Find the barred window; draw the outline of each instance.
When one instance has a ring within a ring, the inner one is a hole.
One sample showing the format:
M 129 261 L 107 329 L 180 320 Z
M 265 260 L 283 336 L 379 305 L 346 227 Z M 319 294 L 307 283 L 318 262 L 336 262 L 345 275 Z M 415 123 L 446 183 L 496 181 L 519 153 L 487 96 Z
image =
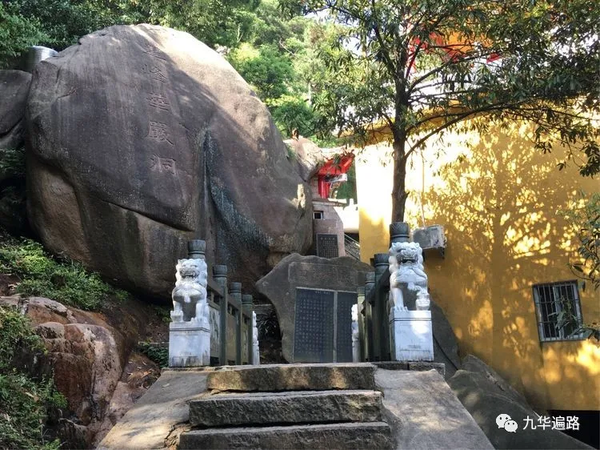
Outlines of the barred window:
M 533 293 L 536 309 L 540 341 L 579 340 L 584 339 L 583 333 L 577 330 L 583 325 L 580 302 L 576 281 L 563 282 L 533 285 Z

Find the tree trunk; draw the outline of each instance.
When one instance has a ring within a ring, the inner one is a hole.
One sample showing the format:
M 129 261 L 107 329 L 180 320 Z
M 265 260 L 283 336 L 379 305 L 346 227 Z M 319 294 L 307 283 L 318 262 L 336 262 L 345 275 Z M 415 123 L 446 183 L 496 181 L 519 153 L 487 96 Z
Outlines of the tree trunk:
M 393 173 L 392 206 L 392 222 L 404 222 L 406 199 L 407 201 L 408 194 L 406 190 L 406 167 L 407 161 L 405 149 L 406 145 L 406 138 L 402 133 L 394 137 L 393 146 L 393 156 L 394 160 Z

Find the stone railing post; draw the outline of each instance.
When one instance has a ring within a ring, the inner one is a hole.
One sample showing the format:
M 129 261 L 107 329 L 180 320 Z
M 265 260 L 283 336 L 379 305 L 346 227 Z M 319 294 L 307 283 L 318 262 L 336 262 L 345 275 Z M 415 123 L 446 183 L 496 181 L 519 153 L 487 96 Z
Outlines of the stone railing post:
M 200 259 L 205 260 L 206 244 L 205 240 L 192 240 L 188 242 L 187 246 L 188 250 L 188 259 Z
M 366 361 L 368 360 L 368 355 L 367 351 L 368 347 L 367 317 L 367 307 L 368 307 L 365 296 L 365 287 L 359 286 L 357 289 L 357 313 L 358 325 L 359 347 L 360 356 L 361 360 Z M 353 348 L 353 354 L 354 352 L 354 346 Z
M 241 309 L 242 305 L 242 283 L 238 282 L 232 282 L 230 285 L 230 294 L 231 300 L 230 302 L 237 310 L 235 317 L 236 321 L 235 336 L 235 364 L 242 364 L 241 357 L 241 342 L 242 336 L 241 332 L 242 322 L 242 313 Z
M 213 276 L 215 281 L 222 290 L 223 294 L 219 301 L 219 341 L 220 339 L 219 348 L 219 365 L 227 365 L 227 309 L 228 301 L 227 278 L 227 266 L 223 265 L 213 265 Z
M 369 272 L 366 274 L 365 293 L 365 317 L 366 339 L 365 352 L 363 355 L 364 361 L 372 361 L 374 353 L 373 318 L 373 308 L 375 297 L 370 295 L 375 285 L 375 272 Z M 374 257 L 373 259 L 373 265 L 374 263 Z
M 249 318 L 249 322 L 248 327 L 246 331 L 247 342 L 246 349 L 248 361 L 248 364 L 254 364 L 253 359 L 253 319 L 253 299 L 252 295 L 248 294 L 244 294 L 242 297 L 242 310 Z M 241 315 L 242 319 L 243 319 L 243 314 Z
M 372 305 L 373 339 L 373 349 L 374 351 L 372 356 L 374 361 L 379 361 L 384 360 L 387 353 L 386 349 L 388 348 L 387 342 L 388 338 L 386 321 L 387 323 L 386 301 L 385 297 L 380 290 L 376 290 L 374 298 L 374 304 Z M 379 285 L 379 281 L 386 273 L 388 266 L 388 253 L 378 253 L 374 255 L 375 277 L 375 286 Z

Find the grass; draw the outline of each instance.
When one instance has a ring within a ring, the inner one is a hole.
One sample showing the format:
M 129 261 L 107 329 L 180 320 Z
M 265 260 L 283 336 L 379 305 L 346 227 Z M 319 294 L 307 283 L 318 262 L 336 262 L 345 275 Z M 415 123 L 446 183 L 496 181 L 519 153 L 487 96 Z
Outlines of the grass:
M 60 448 L 60 444 L 57 440 L 51 441 L 45 437 L 45 426 L 52 411 L 67 406 L 66 400 L 56 389 L 52 378 L 35 378 L 27 374 L 27 367 L 19 367 L 15 362 L 20 355 L 26 354 L 35 359 L 46 352 L 41 338 L 35 334 L 28 319 L 20 314 L 15 308 L 0 307 L 0 449 L 27 449 L 52 450 Z
M 47 253 L 41 244 L 35 241 L 27 239 L 17 239 L 4 233 L 0 233 L 0 240 L 2 244 L 0 251 L 0 272 L 18 276 L 21 280 L 16 288 L 17 292 L 25 295 L 45 297 L 72 306 L 86 310 L 98 310 L 109 297 L 114 297 L 119 300 L 125 300 L 130 295 L 125 291 L 113 287 L 102 280 L 98 274 L 88 272 L 80 263 L 63 258 L 56 258 Z

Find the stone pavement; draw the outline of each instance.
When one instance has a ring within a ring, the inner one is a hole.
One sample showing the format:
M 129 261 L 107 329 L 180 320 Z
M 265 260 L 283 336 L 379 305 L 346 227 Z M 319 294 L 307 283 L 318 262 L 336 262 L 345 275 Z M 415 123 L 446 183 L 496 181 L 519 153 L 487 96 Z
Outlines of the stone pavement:
M 386 370 L 372 366 L 374 370 L 375 389 L 383 393 L 384 420 L 390 425 L 396 449 L 437 449 L 441 448 L 494 449 L 489 441 L 437 371 Z M 224 373 L 220 379 L 227 379 L 234 375 L 225 372 L 233 372 L 242 367 L 231 366 L 220 368 L 208 368 L 204 370 L 165 370 L 159 379 L 138 402 L 110 432 L 100 444 L 99 449 L 156 449 L 177 448 L 180 434 L 191 429 L 188 404 L 192 401 L 216 396 L 207 389 L 207 376 L 212 373 L 214 388 L 218 383 L 219 377 L 216 372 Z M 277 372 L 289 380 L 288 376 L 294 374 L 293 378 L 302 377 L 303 366 L 313 366 L 312 373 L 337 373 L 344 364 L 321 364 L 299 365 L 263 366 L 271 379 Z M 317 424 L 329 433 L 343 433 L 344 424 Z M 337 389 L 358 389 L 351 385 L 344 387 L 337 377 L 332 377 L 338 384 Z M 256 372 L 251 379 L 260 379 L 260 372 Z M 361 364 L 360 372 L 371 364 Z M 292 381 L 281 381 L 280 386 L 285 386 Z M 246 367 L 242 370 L 261 370 L 257 368 Z M 249 394 L 259 398 L 261 394 Z

